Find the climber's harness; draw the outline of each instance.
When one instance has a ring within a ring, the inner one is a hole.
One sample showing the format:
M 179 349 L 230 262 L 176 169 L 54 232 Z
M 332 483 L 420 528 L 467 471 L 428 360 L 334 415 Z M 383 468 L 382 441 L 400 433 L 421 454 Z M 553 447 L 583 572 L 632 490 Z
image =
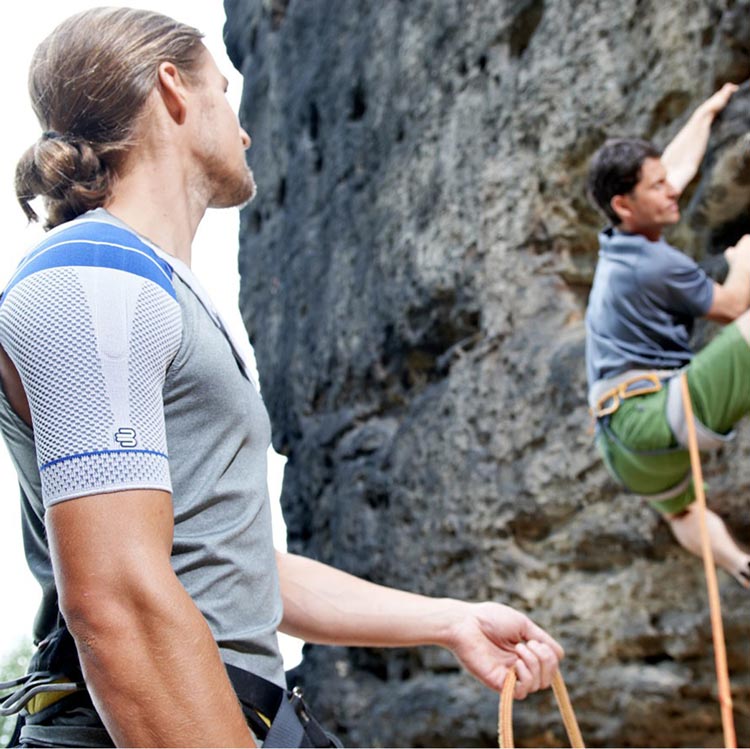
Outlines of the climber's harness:
M 73 638 L 63 624 L 41 643 L 33 657 L 26 675 L 0 684 L 0 691 L 9 693 L 0 699 L 0 718 L 19 713 L 19 721 L 11 745 L 25 739 L 31 744 L 54 745 L 56 732 L 61 728 L 47 724 L 58 714 L 80 708 L 95 710 L 81 673 Z M 224 665 L 242 707 L 247 722 L 254 734 L 267 747 L 341 747 L 339 740 L 326 731 L 311 714 L 298 687 L 289 691 L 261 677 L 231 665 Z M 103 727 L 71 726 L 81 737 L 75 746 L 92 746 L 111 745 L 111 740 Z M 83 737 L 90 738 L 91 743 L 83 743 Z
M 241 704 L 246 720 L 257 737 L 262 740 L 264 747 L 342 747 L 340 741 L 333 735 L 324 729 L 312 715 L 302 696 L 302 690 L 296 686 L 290 692 L 254 674 L 230 665 L 226 665 L 228 675 Z
M 661 391 L 665 386 L 667 390 L 665 412 L 666 420 L 676 440 L 678 449 L 686 449 L 688 430 L 685 411 L 680 392 L 678 375 L 685 370 L 631 370 L 612 378 L 596 382 L 589 392 L 590 411 L 598 426 L 602 427 L 611 435 L 608 423 L 610 418 L 619 408 L 624 400 Z M 695 418 L 698 442 L 700 450 L 715 450 L 735 438 L 735 431 L 724 434 L 715 433 Z
M 654 371 L 646 371 L 644 372 L 627 372 L 620 376 L 596 383 L 589 397 L 591 402 L 590 411 L 595 420 L 610 416 L 616 412 L 624 400 L 643 395 L 659 392 L 662 388 L 663 373 Z M 673 376 L 674 372 L 669 372 L 669 376 Z

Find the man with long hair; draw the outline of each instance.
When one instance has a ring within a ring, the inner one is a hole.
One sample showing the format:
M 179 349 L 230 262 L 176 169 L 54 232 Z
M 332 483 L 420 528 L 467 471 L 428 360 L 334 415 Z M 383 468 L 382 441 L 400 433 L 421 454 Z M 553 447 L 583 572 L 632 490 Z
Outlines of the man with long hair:
M 562 652 L 558 643 L 525 616 L 503 605 L 429 598 L 372 584 L 300 556 L 273 552 L 266 473 L 270 426 L 265 408 L 215 310 L 190 269 L 192 239 L 207 207 L 238 206 L 253 198 L 256 184 L 244 158 L 251 141 L 225 98 L 226 82 L 196 30 L 156 13 L 100 7 L 64 21 L 36 50 L 30 75 L 31 98 L 43 132 L 18 165 L 16 186 L 21 207 L 34 220 L 33 198 L 44 198 L 49 234 L 26 256 L 4 290 L 0 306 L 0 426 L 16 465 L 21 485 L 27 559 L 45 594 L 34 634 L 40 647 L 32 666 L 46 686 L 29 704 L 19 740 L 25 745 L 90 746 L 252 746 L 255 736 L 270 745 L 325 745 L 331 738 L 311 729 L 306 708 L 287 692 L 276 635 L 278 629 L 312 642 L 372 646 L 408 646 L 426 643 L 446 646 L 483 684 L 498 690 L 510 668 L 518 674 L 517 698 L 549 684 Z

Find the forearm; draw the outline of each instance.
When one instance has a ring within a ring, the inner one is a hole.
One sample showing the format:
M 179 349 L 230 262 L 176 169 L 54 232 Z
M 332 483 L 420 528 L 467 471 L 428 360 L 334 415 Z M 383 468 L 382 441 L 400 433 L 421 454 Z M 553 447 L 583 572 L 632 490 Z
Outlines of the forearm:
M 704 104 L 697 108 L 685 125 L 665 149 L 662 155 L 662 161 L 667 171 L 667 177 L 672 186 L 681 193 L 696 174 L 705 154 L 715 113 Z
M 724 323 L 732 322 L 745 312 L 750 306 L 750 269 L 737 264 L 730 266 L 725 282 L 721 285 L 715 284 L 714 289 L 714 300 L 707 317 L 717 322 Z
M 105 725 L 118 746 L 252 746 L 252 739 L 207 623 L 176 576 L 170 562 L 173 511 L 170 494 L 160 491 L 135 490 L 84 497 L 56 504 L 47 511 L 46 523 L 61 611 L 76 642 L 87 686 Z
M 86 683 L 105 725 L 117 746 L 253 746 L 252 738 L 206 622 L 176 578 L 170 585 L 159 584 L 152 594 L 122 597 L 117 605 L 98 605 L 96 616 L 71 616 L 69 623 L 77 643 Z
M 735 317 L 740 315 L 750 307 L 750 268 L 735 265 L 729 269 L 724 285 L 725 289 L 730 289 L 736 301 L 737 307 L 737 312 Z
M 277 553 L 284 609 L 281 631 L 318 644 L 342 644 L 356 646 L 409 646 L 433 644 L 451 647 L 454 623 L 468 604 L 448 599 L 436 599 L 374 584 L 306 558 L 290 554 Z
M 448 648 L 477 679 L 492 689 L 501 689 L 509 669 L 515 669 L 519 678 L 514 695 L 520 699 L 532 691 L 548 686 L 563 652 L 558 643 L 523 614 L 496 602 L 467 603 L 450 599 L 437 599 L 379 586 L 302 557 L 277 553 L 285 612 L 281 630 L 315 643 L 369 646 L 411 646 L 433 644 Z

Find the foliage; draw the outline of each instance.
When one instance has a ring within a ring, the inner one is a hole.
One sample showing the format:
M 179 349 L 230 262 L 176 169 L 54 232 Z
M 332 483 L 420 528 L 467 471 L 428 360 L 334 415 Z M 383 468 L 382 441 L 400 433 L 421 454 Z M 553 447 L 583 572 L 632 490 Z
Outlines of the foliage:
M 29 660 L 33 651 L 32 641 L 28 640 L 19 643 L 0 663 L 0 682 L 8 681 L 22 675 L 25 671 Z M 12 734 L 16 721 L 16 716 L 4 717 L 0 716 L 0 746 L 7 746 Z

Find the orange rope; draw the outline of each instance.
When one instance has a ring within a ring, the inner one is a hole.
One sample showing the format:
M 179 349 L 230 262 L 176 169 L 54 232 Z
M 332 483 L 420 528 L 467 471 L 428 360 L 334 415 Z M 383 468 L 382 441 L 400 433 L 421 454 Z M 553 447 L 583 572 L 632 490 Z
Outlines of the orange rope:
M 706 519 L 706 502 L 700 458 L 692 407 L 686 374 L 684 372 L 681 376 L 681 390 L 688 432 L 688 444 L 693 475 L 697 506 L 699 511 L 701 542 L 704 566 L 708 591 L 719 699 L 724 737 L 725 749 L 734 749 L 737 745 L 732 709 L 732 700 L 728 672 L 725 640 L 721 612 L 716 572 Z
M 502 749 L 513 749 L 514 745 L 513 738 L 512 716 L 513 698 L 513 694 L 517 678 L 516 674 L 514 670 L 510 670 L 505 679 L 501 693 L 499 709 L 498 732 L 498 746 Z
M 563 721 L 571 746 L 575 749 L 584 749 L 585 745 L 574 713 L 567 689 L 561 674 L 558 669 L 554 674 L 551 685 L 560 709 Z
M 498 726 L 498 746 L 502 749 L 513 749 L 514 745 L 513 740 L 512 715 L 513 701 L 513 694 L 517 679 L 515 671 L 511 669 L 506 676 L 501 693 Z M 551 685 L 561 713 L 563 721 L 571 746 L 575 749 L 584 749 L 585 746 L 582 737 L 563 678 L 558 669 L 554 674 Z

